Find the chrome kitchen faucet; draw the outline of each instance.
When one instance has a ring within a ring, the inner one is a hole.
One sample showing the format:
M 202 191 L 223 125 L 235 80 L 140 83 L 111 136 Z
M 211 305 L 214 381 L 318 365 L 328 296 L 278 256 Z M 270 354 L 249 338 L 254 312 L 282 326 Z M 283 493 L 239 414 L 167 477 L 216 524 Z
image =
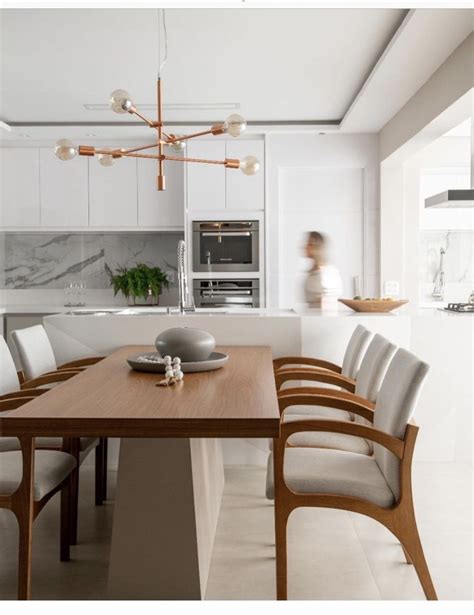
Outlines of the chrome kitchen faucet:
M 186 252 L 186 245 L 184 240 L 180 240 L 178 243 L 177 255 L 178 265 L 178 276 L 179 298 L 179 309 L 181 313 L 191 312 L 195 311 L 194 299 L 189 294 L 187 271 Z

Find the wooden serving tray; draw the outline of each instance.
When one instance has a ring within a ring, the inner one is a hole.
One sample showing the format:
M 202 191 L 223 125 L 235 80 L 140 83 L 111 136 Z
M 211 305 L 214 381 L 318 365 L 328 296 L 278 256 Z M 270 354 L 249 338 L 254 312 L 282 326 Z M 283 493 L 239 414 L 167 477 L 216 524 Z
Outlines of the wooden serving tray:
M 337 300 L 357 312 L 370 312 L 374 313 L 379 312 L 389 312 L 409 302 L 406 300 L 383 300 L 379 299 L 371 300 L 339 299 Z

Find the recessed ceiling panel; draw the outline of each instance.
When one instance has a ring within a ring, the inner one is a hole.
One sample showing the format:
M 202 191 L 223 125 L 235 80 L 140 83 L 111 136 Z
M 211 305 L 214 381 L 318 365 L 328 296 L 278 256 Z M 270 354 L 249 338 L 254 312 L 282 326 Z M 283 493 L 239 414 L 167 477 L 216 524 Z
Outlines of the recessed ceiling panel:
M 250 120 L 337 120 L 341 119 L 405 14 L 403 10 L 381 9 L 171 9 L 166 11 L 168 38 L 168 61 L 163 70 L 166 121 L 214 121 L 226 118 L 228 104 L 238 105 L 240 113 Z M 122 87 L 131 93 L 137 105 L 154 106 L 158 56 L 157 11 L 148 9 L 64 9 L 22 10 L 7 9 L 2 11 L 2 69 L 1 118 L 11 122 L 100 122 L 130 120 L 102 108 L 112 90 Z

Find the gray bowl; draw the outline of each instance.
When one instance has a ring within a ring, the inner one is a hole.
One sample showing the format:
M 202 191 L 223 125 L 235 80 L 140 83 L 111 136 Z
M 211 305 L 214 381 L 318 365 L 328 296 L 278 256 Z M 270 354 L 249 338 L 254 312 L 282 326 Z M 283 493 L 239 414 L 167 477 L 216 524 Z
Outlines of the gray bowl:
M 172 357 L 180 357 L 183 362 L 195 362 L 207 360 L 215 348 L 215 338 L 208 332 L 199 329 L 188 327 L 176 327 L 165 330 L 157 336 L 155 343 L 156 348 L 159 354 L 163 357 L 169 355 Z

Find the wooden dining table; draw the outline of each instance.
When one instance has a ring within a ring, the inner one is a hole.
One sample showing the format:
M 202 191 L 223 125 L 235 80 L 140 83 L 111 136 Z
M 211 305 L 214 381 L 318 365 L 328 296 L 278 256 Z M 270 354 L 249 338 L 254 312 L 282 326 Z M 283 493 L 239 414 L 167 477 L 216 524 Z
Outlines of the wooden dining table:
M 224 475 L 220 438 L 240 438 L 279 437 L 280 419 L 274 380 L 271 348 L 266 346 L 223 346 L 216 349 L 229 354 L 229 361 L 217 371 L 186 374 L 183 382 L 167 387 L 157 386 L 163 375 L 133 371 L 125 360 L 130 355 L 154 351 L 152 346 L 124 346 L 76 376 L 0 418 L 0 436 L 116 437 L 121 438 L 109 568 L 108 597 L 119 599 L 199 599 L 204 598 L 224 483 Z

